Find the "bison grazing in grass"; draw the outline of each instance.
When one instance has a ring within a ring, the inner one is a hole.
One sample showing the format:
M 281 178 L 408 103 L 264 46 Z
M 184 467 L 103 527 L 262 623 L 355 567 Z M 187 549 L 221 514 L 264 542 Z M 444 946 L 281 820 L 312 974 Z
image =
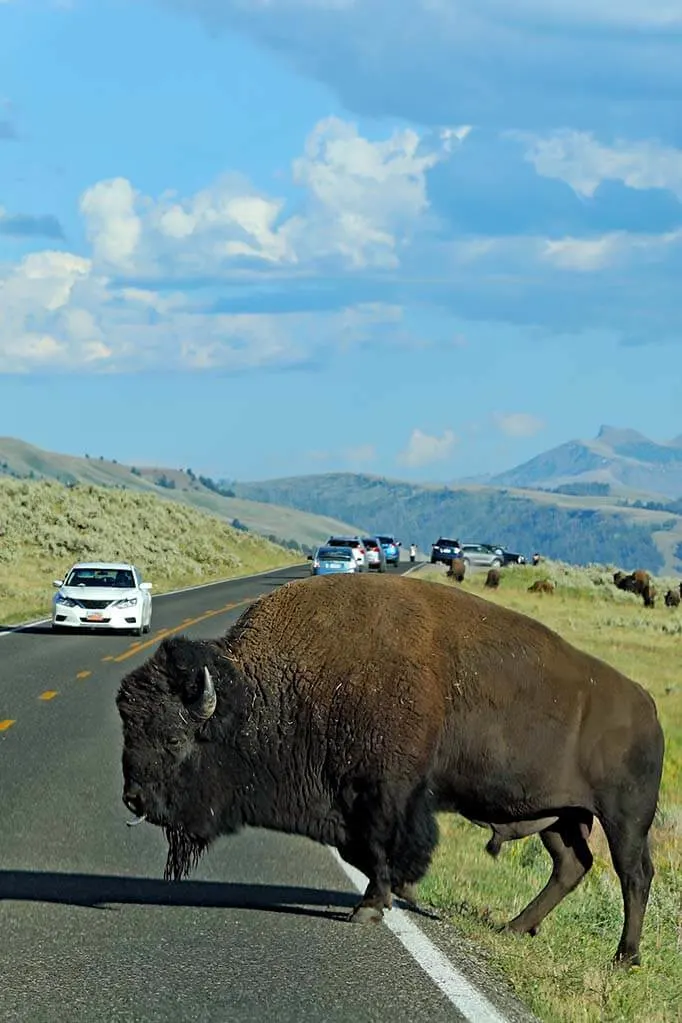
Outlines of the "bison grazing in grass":
M 490 588 L 498 588 L 500 583 L 501 575 L 499 570 L 495 568 L 492 568 L 488 570 L 485 582 L 485 587 Z
M 620 571 L 615 572 L 613 579 L 616 587 L 625 591 L 634 593 L 642 597 L 643 601 L 645 607 L 652 608 L 655 606 L 655 601 L 656 591 L 649 573 L 644 570 L 637 570 L 629 574 L 626 574 Z
M 669 589 L 666 593 L 664 599 L 665 605 L 669 607 L 679 607 L 681 602 L 681 594 L 676 590 Z
M 553 594 L 555 590 L 555 583 L 548 579 L 544 579 L 542 580 L 537 580 L 528 587 L 528 592 L 535 593 Z
M 493 842 L 538 832 L 554 866 L 546 886 L 508 925 L 513 932 L 535 934 L 546 915 L 581 881 L 593 863 L 587 840 L 595 817 L 602 823 L 622 889 L 625 917 L 616 959 L 636 964 L 653 869 L 647 839 L 657 805 L 664 745 L 654 701 L 640 685 L 569 643 L 537 621 L 463 591 L 409 578 L 337 575 L 290 583 L 254 603 L 224 637 L 213 640 L 164 639 L 149 660 L 123 678 L 116 700 L 123 727 L 123 800 L 134 815 L 164 829 L 169 844 L 165 877 L 183 878 L 215 838 L 252 826 L 299 834 L 334 847 L 370 881 L 351 918 L 375 922 L 392 903 L 392 892 L 413 900 L 415 883 L 426 873 L 439 838 L 435 813 L 450 810 L 493 830 Z
M 464 581 L 466 570 L 466 566 L 464 561 L 459 558 L 455 558 L 450 561 L 450 565 L 446 577 L 453 578 L 460 583 Z

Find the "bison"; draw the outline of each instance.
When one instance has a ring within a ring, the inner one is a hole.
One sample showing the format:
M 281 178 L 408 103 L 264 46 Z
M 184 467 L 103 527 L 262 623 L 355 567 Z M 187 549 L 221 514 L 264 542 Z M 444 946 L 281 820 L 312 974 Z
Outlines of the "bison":
M 669 607 L 679 607 L 681 602 L 681 594 L 676 590 L 669 589 L 666 593 L 664 599 L 665 605 Z
M 493 842 L 538 832 L 554 866 L 545 888 L 507 925 L 513 932 L 535 934 L 541 922 L 583 878 L 593 864 L 588 842 L 594 816 L 602 823 L 621 885 L 625 914 L 616 960 L 636 964 L 653 869 L 647 839 L 657 806 L 664 742 L 653 699 L 638 683 L 570 644 L 538 621 L 461 590 L 408 578 L 363 575 L 355 580 L 341 574 L 289 583 L 250 606 L 224 637 L 207 641 L 167 636 L 149 659 L 122 679 L 116 699 L 123 730 L 123 802 L 136 816 L 164 829 L 168 845 L 165 878 L 184 878 L 215 839 L 249 825 L 302 835 L 332 847 L 370 879 L 350 918 L 354 921 L 379 921 L 395 895 L 414 900 L 414 885 L 426 874 L 439 839 L 436 813 L 450 811 L 493 829 Z
M 548 579 L 544 579 L 542 580 L 537 580 L 528 587 L 528 592 L 535 593 L 553 594 L 555 589 L 555 583 Z
M 650 575 L 644 570 L 637 570 L 627 575 L 621 571 L 614 572 L 613 580 L 616 587 L 625 591 L 634 593 L 642 597 L 644 606 L 648 608 L 655 608 L 655 602 L 656 590 Z
M 485 582 L 485 587 L 490 588 L 498 588 L 500 583 L 501 576 L 499 570 L 495 568 L 492 568 L 488 570 Z
M 446 577 L 453 578 L 460 583 L 464 581 L 466 570 L 466 566 L 464 561 L 460 558 L 453 558 L 450 562 L 449 568 Z

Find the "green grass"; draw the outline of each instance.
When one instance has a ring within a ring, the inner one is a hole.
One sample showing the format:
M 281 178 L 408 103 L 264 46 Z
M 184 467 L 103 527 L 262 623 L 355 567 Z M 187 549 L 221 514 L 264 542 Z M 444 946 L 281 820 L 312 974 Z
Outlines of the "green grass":
M 56 482 L 0 479 L 0 624 L 6 625 L 45 615 L 50 607 L 53 579 L 61 578 L 70 565 L 77 560 L 127 560 L 137 564 L 157 592 L 241 575 L 300 562 L 301 555 L 277 546 L 258 535 L 232 529 L 224 520 L 177 502 L 167 500 L 152 494 L 85 485 L 71 489 Z
M 489 833 L 449 814 L 441 816 L 441 842 L 430 871 L 420 887 L 423 899 L 439 909 L 480 949 L 492 968 L 500 971 L 540 1019 L 554 1023 L 591 1023 L 596 1020 L 668 1023 L 682 1019 L 682 681 L 679 668 L 682 610 L 664 607 L 661 594 L 674 580 L 658 580 L 659 607 L 645 611 L 641 599 L 614 588 L 611 571 L 603 566 L 578 567 L 549 562 L 537 567 L 504 568 L 499 591 L 484 590 L 485 573 L 471 574 L 463 588 L 541 620 L 575 645 L 605 660 L 644 685 L 655 697 L 666 738 L 666 751 L 659 817 L 652 830 L 652 847 L 656 871 L 642 941 L 642 967 L 628 972 L 612 968 L 611 962 L 622 928 L 622 900 L 602 830 L 596 825 L 591 842 L 596 862 L 586 881 L 546 918 L 537 938 L 498 934 L 496 928 L 516 914 L 542 888 L 549 874 L 549 859 L 537 836 L 505 845 L 496 861 L 483 851 Z M 424 566 L 416 576 L 453 587 L 442 566 Z M 527 593 L 531 581 L 549 577 L 558 584 L 554 596 Z

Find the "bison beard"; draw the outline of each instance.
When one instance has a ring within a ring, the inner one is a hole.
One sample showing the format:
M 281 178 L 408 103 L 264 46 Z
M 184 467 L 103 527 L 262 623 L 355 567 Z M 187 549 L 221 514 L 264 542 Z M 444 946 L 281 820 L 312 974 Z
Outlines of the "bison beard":
M 196 867 L 201 857 L 208 847 L 209 842 L 188 832 L 181 826 L 174 825 L 164 827 L 163 830 L 168 843 L 168 851 L 164 874 L 164 880 L 179 881 L 188 876 L 192 869 Z
M 415 883 L 425 876 L 438 840 L 436 813 L 454 812 L 493 831 L 486 850 L 494 857 L 503 843 L 537 833 L 553 863 L 545 888 L 507 924 L 513 932 L 535 935 L 544 919 L 581 881 L 593 863 L 588 841 L 594 818 L 601 822 L 621 885 L 625 915 L 616 960 L 637 964 L 641 931 L 653 875 L 648 836 L 656 808 L 665 745 L 654 702 L 643 688 L 608 665 L 575 648 L 535 620 L 457 589 L 398 577 L 338 575 L 290 583 L 252 605 L 225 637 L 213 641 L 165 638 L 151 658 L 123 679 L 116 701 L 123 725 L 124 802 L 130 811 L 163 827 L 169 845 L 164 877 L 179 881 L 194 868 L 212 840 L 250 826 L 301 835 L 337 848 L 342 857 L 369 878 L 367 890 L 350 917 L 355 921 L 380 920 L 394 894 L 413 900 Z

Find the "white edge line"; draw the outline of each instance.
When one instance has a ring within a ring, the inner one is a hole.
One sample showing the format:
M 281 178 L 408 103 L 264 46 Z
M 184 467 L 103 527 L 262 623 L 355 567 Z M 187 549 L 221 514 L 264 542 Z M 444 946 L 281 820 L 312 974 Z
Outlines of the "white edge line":
M 395 906 L 384 914 L 383 922 L 417 963 L 438 987 L 454 1007 L 471 1023 L 508 1023 L 507 1019 L 501 1015 L 482 993 L 461 973 L 410 918 L 407 912 Z M 360 893 L 364 892 L 368 883 L 363 874 L 344 860 L 335 848 L 329 849 L 346 875 Z
M 303 567 L 307 562 L 301 562 L 270 569 L 248 575 L 244 575 L 218 580 L 165 592 L 154 595 L 153 599 L 158 600 L 162 598 L 190 592 L 214 586 L 222 585 L 255 579 L 263 576 L 275 574 L 289 568 Z M 0 639 L 4 637 L 36 626 L 50 623 L 52 619 L 48 618 L 22 623 L 5 630 L 0 631 Z

